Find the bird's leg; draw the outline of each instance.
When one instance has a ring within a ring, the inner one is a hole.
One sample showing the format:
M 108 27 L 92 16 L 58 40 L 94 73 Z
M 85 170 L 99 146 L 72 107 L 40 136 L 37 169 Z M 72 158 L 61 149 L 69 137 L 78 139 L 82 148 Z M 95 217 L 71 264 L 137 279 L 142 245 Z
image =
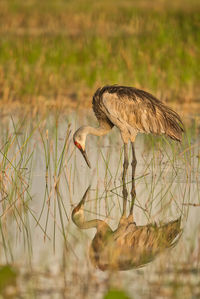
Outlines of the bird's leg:
M 132 150 L 132 182 L 131 197 L 132 197 L 130 211 L 130 215 L 133 215 L 133 209 L 136 195 L 135 184 L 135 171 L 137 162 L 135 154 L 134 143 L 135 142 L 131 142 Z
M 127 188 L 125 183 L 123 183 L 123 188 L 122 192 L 123 196 L 123 206 L 122 217 L 120 218 L 126 218 L 126 211 L 127 203 L 128 193 Z
M 126 178 L 128 167 L 128 144 L 126 143 L 124 143 L 124 156 L 123 173 L 122 178 L 123 184 L 123 188 L 122 192 L 123 196 L 123 211 L 122 216 L 126 216 L 126 209 L 128 193 L 126 185 Z
M 123 171 L 122 179 L 123 181 L 123 185 L 125 182 L 125 180 L 128 168 L 129 163 L 128 162 L 128 144 L 126 143 L 124 143 L 124 158 Z

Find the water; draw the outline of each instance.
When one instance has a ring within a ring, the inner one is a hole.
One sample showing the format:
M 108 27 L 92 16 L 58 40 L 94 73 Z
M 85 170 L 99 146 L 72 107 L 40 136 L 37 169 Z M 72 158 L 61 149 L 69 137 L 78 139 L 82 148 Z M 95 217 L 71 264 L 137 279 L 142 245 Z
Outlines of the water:
M 190 296 L 192 287 L 196 295 L 200 292 L 198 276 L 200 254 L 199 231 L 200 224 L 199 211 L 199 185 L 200 181 L 199 156 L 199 141 L 194 130 L 189 131 L 182 145 L 160 138 L 141 135 L 137 137 L 135 147 L 137 162 L 135 179 L 136 195 L 134 210 L 134 220 L 138 226 L 156 222 L 168 222 L 181 216 L 183 232 L 178 244 L 172 249 L 164 251 L 151 263 L 142 268 L 121 272 L 102 272 L 91 264 L 88 253 L 90 244 L 97 229 L 81 230 L 71 221 L 72 210 L 78 204 L 87 188 L 91 185 L 84 209 L 86 219 L 102 219 L 113 229 L 117 228 L 122 212 L 122 187 L 123 147 L 119 132 L 115 129 L 105 137 L 99 138 L 89 136 L 87 140 L 87 152 L 93 169 L 89 169 L 79 151 L 75 149 L 72 139 L 73 131 L 82 124 L 96 124 L 91 114 L 82 116 L 72 113 L 67 115 L 49 115 L 46 119 L 36 118 L 16 116 L 12 119 L 9 115 L 2 118 L 0 126 L 1 136 L 1 249 L 1 264 L 10 263 L 19 269 L 20 280 L 18 292 L 26 297 L 30 289 L 41 297 L 50 294 L 54 299 L 66 294 L 70 298 L 96 295 L 99 299 L 109 287 L 119 287 L 124 289 L 135 298 L 157 296 L 170 296 L 181 293 L 181 288 L 185 290 L 185 295 Z M 128 167 L 127 188 L 129 193 L 127 211 L 131 202 L 131 166 Z M 55 280 L 57 287 L 50 287 Z M 131 148 L 128 155 L 131 161 Z

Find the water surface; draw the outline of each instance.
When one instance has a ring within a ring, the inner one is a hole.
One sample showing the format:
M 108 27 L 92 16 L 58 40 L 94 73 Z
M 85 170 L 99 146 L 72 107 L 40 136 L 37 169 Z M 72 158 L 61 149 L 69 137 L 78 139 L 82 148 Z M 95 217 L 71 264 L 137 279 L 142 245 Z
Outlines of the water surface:
M 44 119 L 9 115 L 2 117 L 0 125 L 1 137 L 1 174 L 0 178 L 1 190 L 1 264 L 10 263 L 19 269 L 22 284 L 19 284 L 19 292 L 26 295 L 31 288 L 33 294 L 46 295 L 49 291 L 53 299 L 67 293 L 70 299 L 76 295 L 90 297 L 95 294 L 99 299 L 110 286 L 124 288 L 134 298 L 157 296 L 171 296 L 175 293 L 180 294 L 184 290 L 186 298 L 191 294 L 191 287 L 196 294 L 200 292 L 198 275 L 200 254 L 199 239 L 200 220 L 199 215 L 200 151 L 197 130 L 195 126 L 187 131 L 182 144 L 178 144 L 168 139 L 141 135 L 137 137 L 135 144 L 137 163 L 135 178 L 136 194 L 134 209 L 134 221 L 139 225 L 168 222 L 181 216 L 183 232 L 177 245 L 157 256 L 155 260 L 144 267 L 123 272 L 102 272 L 91 264 L 88 253 L 89 246 L 96 232 L 96 229 L 81 230 L 71 221 L 71 212 L 81 199 L 88 186 L 91 185 L 84 209 L 87 220 L 97 218 L 103 220 L 113 229 L 117 227 L 122 211 L 123 200 L 122 195 L 123 146 L 118 129 L 113 129 L 107 136 L 100 138 L 89 136 L 87 140 L 87 152 L 93 169 L 88 168 L 80 153 L 74 146 L 72 139 L 74 130 L 83 124 L 96 124 L 93 115 L 87 114 L 83 116 L 70 113 L 66 115 L 50 115 Z M 131 164 L 127 176 L 128 202 L 128 211 L 131 201 Z M 52 281 L 56 281 L 56 286 L 50 288 Z M 131 163 L 131 147 L 128 155 Z

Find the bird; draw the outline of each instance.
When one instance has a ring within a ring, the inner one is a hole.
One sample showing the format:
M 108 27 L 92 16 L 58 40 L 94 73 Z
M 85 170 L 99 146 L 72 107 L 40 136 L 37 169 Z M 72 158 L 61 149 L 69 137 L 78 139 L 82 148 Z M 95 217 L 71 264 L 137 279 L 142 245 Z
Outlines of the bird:
M 97 231 L 89 247 L 89 257 L 91 262 L 95 268 L 98 268 L 103 271 L 110 270 L 110 271 L 117 270 L 129 270 L 135 268 L 139 268 L 154 260 L 155 257 L 166 249 L 174 247 L 177 243 L 181 236 L 182 231 L 181 227 L 181 217 L 175 220 L 160 225 L 153 223 L 141 226 L 137 226 L 133 219 L 133 215 L 131 212 L 127 218 L 124 210 L 116 230 L 112 230 L 108 224 L 104 221 L 99 219 L 95 219 L 88 221 L 85 219 L 84 212 L 84 205 L 89 189 L 88 188 L 80 202 L 72 211 L 72 219 L 76 226 L 82 229 L 96 228 Z
M 98 88 L 94 94 L 92 103 L 94 112 L 99 123 L 99 127 L 95 128 L 90 126 L 82 126 L 74 133 L 73 138 L 75 146 L 80 150 L 89 168 L 92 168 L 86 152 L 85 146 L 87 134 L 90 134 L 98 136 L 102 136 L 106 134 L 115 126 L 119 129 L 124 145 L 124 154 L 123 173 L 122 177 L 124 182 L 126 176 L 129 163 L 128 160 L 128 143 L 130 139 L 132 147 L 132 171 L 134 172 L 137 163 L 135 153 L 134 145 L 135 139 L 138 133 L 142 133 L 158 135 L 164 134 L 168 136 L 172 139 L 180 142 L 184 131 L 184 125 L 179 115 L 173 110 L 151 94 L 143 90 L 138 89 L 134 87 L 115 85 L 107 85 L 101 88 Z

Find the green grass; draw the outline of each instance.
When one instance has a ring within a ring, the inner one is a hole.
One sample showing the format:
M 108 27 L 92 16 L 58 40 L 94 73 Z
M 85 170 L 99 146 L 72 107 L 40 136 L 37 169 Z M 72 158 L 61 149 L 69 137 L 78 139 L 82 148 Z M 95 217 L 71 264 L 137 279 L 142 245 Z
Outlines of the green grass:
M 200 43 L 199 26 L 200 22 L 200 8 L 194 0 L 189 6 L 186 1 L 174 7 L 158 1 L 152 7 L 146 2 L 139 6 L 136 1 L 120 1 L 110 2 L 100 1 L 96 4 L 90 0 L 77 2 L 67 1 L 44 2 L 34 0 L 25 5 L 20 1 L 3 1 L 0 5 L 1 10 L 0 43 L 0 75 L 1 97 L 5 99 L 24 101 L 29 101 L 35 97 L 42 96 L 46 98 L 57 99 L 61 96 L 72 99 L 71 94 L 75 94 L 75 100 L 81 101 L 85 91 L 91 95 L 97 86 L 114 83 L 137 86 L 150 91 L 168 100 L 180 100 L 196 99 L 199 89 L 200 73 L 199 69 Z M 87 96 L 83 100 L 90 101 Z
M 87 147 L 88 152 L 92 165 L 92 170 L 88 169 L 79 152 L 75 150 L 70 131 L 81 125 L 77 122 L 75 113 L 64 116 L 58 113 L 50 114 L 44 119 L 39 114 L 34 117 L 19 115 L 7 115 L 2 118 L 0 124 L 0 171 L 0 200 L 1 206 L 0 213 L 0 242 L 1 246 L 0 261 L 1 265 L 7 265 L 17 271 L 17 281 L 12 290 L 19 295 L 34 298 L 43 294 L 55 294 L 66 296 L 70 293 L 74 297 L 76 293 L 81 298 L 91 297 L 94 292 L 101 298 L 112 295 L 111 290 L 123 290 L 131 298 L 139 297 L 143 285 L 147 294 L 162 294 L 166 289 L 171 293 L 177 292 L 177 298 L 182 298 L 180 286 L 187 289 L 189 295 L 193 293 L 197 294 L 199 287 L 191 273 L 187 275 L 191 280 L 184 281 L 183 272 L 187 270 L 197 273 L 199 268 L 198 246 L 197 242 L 199 230 L 198 211 L 200 199 L 198 190 L 200 169 L 197 155 L 199 151 L 198 134 L 198 127 L 196 122 L 186 132 L 186 137 L 180 146 L 165 139 L 148 136 L 138 136 L 136 142 L 136 154 L 138 162 L 136 170 L 136 198 L 134 210 L 135 222 L 140 225 L 156 221 L 167 221 L 175 219 L 181 215 L 184 229 L 183 236 L 175 249 L 159 257 L 150 265 L 139 270 L 134 269 L 128 272 L 110 273 L 106 272 L 100 274 L 91 264 L 88 257 L 88 247 L 94 235 L 94 230 L 81 231 L 72 224 L 71 217 L 72 210 L 80 200 L 86 188 L 91 183 L 92 187 L 86 203 L 85 212 L 88 219 L 101 218 L 114 228 L 118 222 L 122 212 L 122 184 L 121 179 L 123 159 L 123 150 L 119 132 L 115 130 L 107 136 L 97 139 L 89 137 Z M 131 187 L 131 168 L 129 167 L 127 182 L 127 187 L 129 194 Z M 92 122 L 90 116 L 80 121 L 84 123 Z M 5 293 L 9 292 L 9 287 L 5 286 Z M 131 203 L 129 195 L 127 207 Z M 177 278 L 177 271 L 181 272 Z M 170 277 L 167 271 L 171 271 Z

